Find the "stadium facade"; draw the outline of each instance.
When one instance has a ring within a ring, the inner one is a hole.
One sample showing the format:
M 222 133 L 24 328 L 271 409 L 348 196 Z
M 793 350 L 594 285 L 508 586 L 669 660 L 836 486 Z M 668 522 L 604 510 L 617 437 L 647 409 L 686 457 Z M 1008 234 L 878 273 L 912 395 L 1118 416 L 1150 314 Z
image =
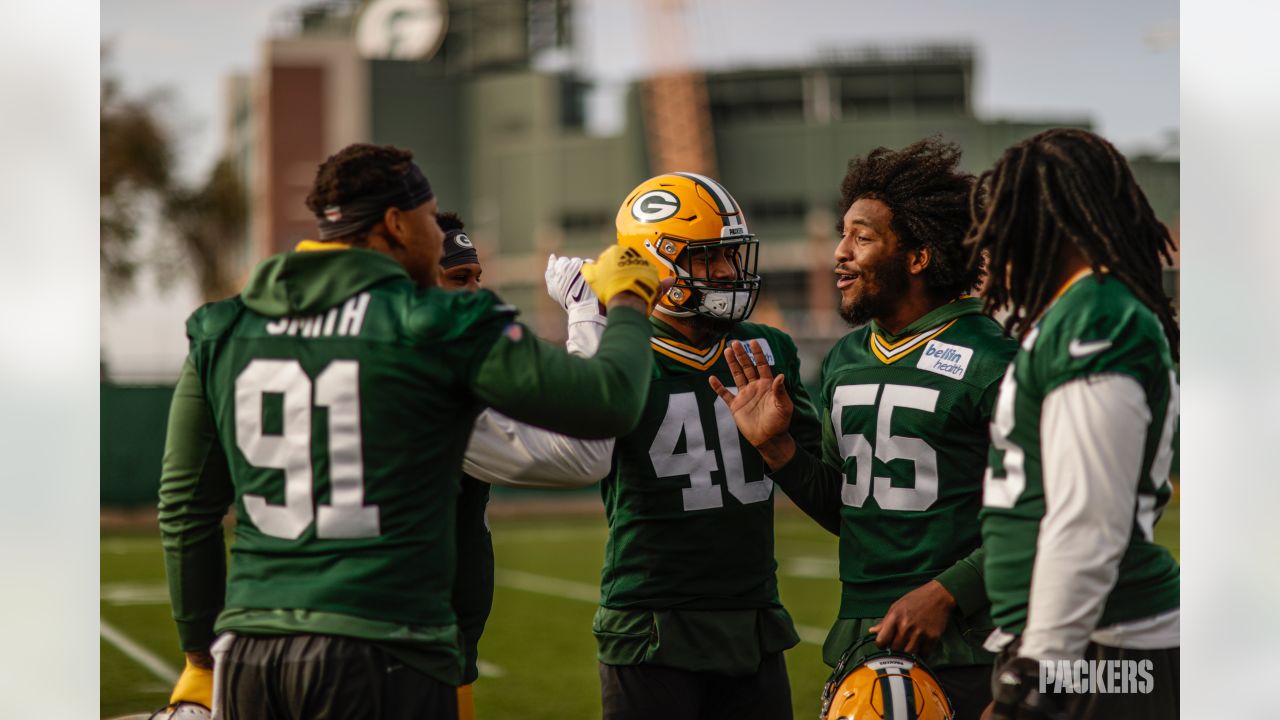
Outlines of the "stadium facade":
M 482 253 L 486 283 L 522 309 L 540 332 L 554 338 L 560 331 L 558 314 L 540 289 L 547 252 L 593 255 L 611 238 L 613 217 L 622 196 L 640 180 L 661 171 L 654 125 L 686 108 L 651 79 L 631 83 L 618 97 L 622 122 L 607 133 L 593 131 L 589 101 L 596 90 L 573 62 L 572 7 L 568 0 L 452 0 L 448 5 L 447 30 L 430 60 L 366 60 L 356 49 L 355 30 L 360 2 L 328 2 L 304 6 L 279 20 L 276 36 L 264 42 L 260 63 L 251 75 L 228 81 L 226 149 L 239 161 L 250 196 L 251 217 L 242 255 L 248 265 L 313 233 L 314 223 L 303 204 L 316 165 L 349 142 L 388 143 L 412 149 L 440 194 L 441 208 L 459 211 Z M 1053 125 L 1090 127 L 1089 117 L 981 118 L 973 110 L 976 55 L 968 46 L 929 46 L 827 53 L 807 64 L 782 67 L 749 67 L 697 72 L 701 118 L 710 125 L 709 170 L 734 192 L 762 244 L 761 265 L 766 284 L 759 317 L 797 335 L 808 362 L 841 331 L 829 269 L 839 181 L 849 158 L 879 146 L 897 147 L 934 133 L 961 144 L 967 170 L 988 168 L 1006 146 Z M 1158 214 L 1178 233 L 1178 162 L 1137 156 L 1131 161 Z
M 413 150 L 437 189 L 442 207 L 460 212 L 481 253 L 485 283 L 524 310 L 524 318 L 551 340 L 563 335 L 562 313 L 541 290 L 547 252 L 594 255 L 612 238 L 613 217 L 624 194 L 645 178 L 664 170 L 663 136 L 654 127 L 693 123 L 704 145 L 690 162 L 720 179 L 742 203 L 752 231 L 761 237 L 764 291 L 754 319 L 787 329 L 798 342 L 805 372 L 815 373 L 821 356 L 845 329 L 834 311 L 836 296 L 830 271 L 839 183 L 848 159 L 881 145 L 895 147 L 937 133 L 962 145 L 967 170 L 988 168 L 1005 147 L 1044 128 L 1065 125 L 1089 127 L 1089 117 L 979 118 L 973 108 L 976 53 L 964 46 L 853 50 L 816 56 L 811 63 L 782 67 L 752 66 L 671 74 L 672 42 L 655 47 L 667 60 L 668 81 L 650 77 L 621 87 L 593 85 L 576 66 L 570 0 L 449 0 L 444 34 L 430 60 L 371 60 L 361 56 L 354 39 L 359 2 L 339 0 L 306 5 L 279 17 L 252 73 L 227 78 L 223 108 L 225 151 L 240 171 L 251 211 L 241 243 L 230 251 L 244 276 L 257 261 L 313 234 L 315 225 L 303 202 L 319 162 L 350 142 L 390 143 Z M 104 377 L 102 403 L 102 499 L 105 506 L 153 502 L 171 386 L 119 386 Z M 1176 160 L 1130 156 L 1131 163 L 1156 212 L 1177 237 L 1179 224 L 1179 166 Z M 613 120 L 599 122 L 600 95 L 613 102 Z M 1167 273 L 1169 292 L 1177 298 L 1177 268 Z M 696 113 L 681 100 L 692 88 Z

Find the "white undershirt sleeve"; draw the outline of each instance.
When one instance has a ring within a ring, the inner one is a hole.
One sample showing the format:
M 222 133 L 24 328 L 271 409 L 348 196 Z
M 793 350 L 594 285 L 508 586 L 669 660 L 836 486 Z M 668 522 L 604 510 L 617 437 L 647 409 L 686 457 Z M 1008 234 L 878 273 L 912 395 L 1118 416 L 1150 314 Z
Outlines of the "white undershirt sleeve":
M 569 488 L 584 487 L 600 480 L 610 471 L 614 439 L 586 440 L 569 437 L 517 422 L 489 408 L 478 417 L 466 451 L 463 466 L 464 472 L 484 482 L 509 487 L 550 488 Z
M 584 357 L 592 357 L 598 349 L 600 341 L 606 326 L 606 319 L 597 313 L 577 322 L 571 314 L 567 330 L 568 337 L 566 343 L 566 348 L 570 353 Z
M 528 488 L 569 488 L 584 487 L 601 480 L 611 468 L 614 439 L 586 440 L 570 437 L 514 421 L 490 408 L 483 411 L 477 419 L 464 457 L 463 471 L 475 478 L 494 485 Z M 605 328 L 604 318 L 597 315 L 588 319 L 570 318 L 567 346 L 570 352 L 588 357 L 595 353 Z
M 1041 522 L 1031 580 L 1028 616 L 1018 655 L 1043 660 L 1080 659 L 1118 577 L 1118 565 L 1130 539 L 1146 437 L 1151 418 L 1144 391 L 1134 378 L 1123 375 L 1104 375 L 1074 380 L 1053 390 L 1043 402 L 1040 431 L 1046 512 Z

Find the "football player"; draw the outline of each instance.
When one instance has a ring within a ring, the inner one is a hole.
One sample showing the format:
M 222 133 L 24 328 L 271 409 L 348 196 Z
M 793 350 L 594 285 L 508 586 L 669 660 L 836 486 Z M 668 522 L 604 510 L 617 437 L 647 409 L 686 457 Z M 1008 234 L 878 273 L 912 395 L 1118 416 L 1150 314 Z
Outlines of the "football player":
M 926 139 L 895 152 L 882 147 L 851 161 L 841 188 L 841 238 L 834 251 L 835 284 L 840 293 L 839 313 L 854 328 L 827 353 L 821 371 L 822 456 L 806 452 L 787 431 L 793 404 L 780 389 L 788 380 L 761 363 L 759 352 L 735 345 L 730 363 L 738 389 L 736 398 L 717 380 L 712 381 L 745 436 L 759 449 L 778 485 L 824 528 L 838 535 L 842 593 L 839 611 L 822 651 L 829 666 L 855 666 L 878 646 L 921 655 L 950 696 L 958 718 L 976 719 L 990 700 L 989 675 L 993 656 L 980 646 L 991 626 L 982 581 L 983 566 L 978 518 L 991 412 L 999 379 L 1016 347 L 968 293 L 978 281 L 979 271 L 969 268 L 965 238 L 973 176 L 958 170 L 960 149 L 938 139 Z M 876 643 L 862 643 L 867 634 L 874 634 Z
M 1177 356 L 1178 328 L 1162 285 L 1162 261 L 1171 262 L 1174 247 L 1168 230 L 1158 221 L 1123 156 L 1106 140 L 1083 130 L 1055 128 L 1013 146 L 982 179 L 990 198 L 985 212 L 977 212 L 971 238 L 975 264 L 986 254 L 991 277 L 984 293 L 988 307 L 1009 310 L 1006 327 L 1022 345 L 1001 384 L 993 425 L 990 467 L 986 474 L 982 532 L 987 555 L 986 586 L 997 628 L 988 643 L 998 656 L 994 682 L 996 718 L 1176 718 L 1179 693 L 1179 567 L 1169 551 L 1153 542 L 1153 526 L 1171 495 L 1169 473 L 1178 408 Z M 1143 665 L 1150 683 L 1145 690 L 1112 682 L 1109 692 L 1045 692 L 1040 667 L 1081 660 L 1129 661 L 1128 667 L 1095 666 L 1128 674 Z
M 584 437 L 615 436 L 636 426 L 652 373 L 645 316 L 660 287 L 656 273 L 613 246 L 582 273 L 608 308 L 609 322 L 595 359 L 580 359 L 534 338 L 492 292 L 456 293 L 436 289 L 442 240 L 432 188 L 408 152 L 387 146 L 352 145 L 322 163 L 307 203 L 318 219 L 320 239 L 263 261 L 238 296 L 199 308 L 186 323 L 192 346 L 174 394 L 161 481 L 159 515 L 174 617 L 189 664 L 215 668 L 215 703 L 225 719 L 455 717 L 463 660 L 451 598 L 456 552 L 453 526 L 462 456 L 473 418 L 488 404 L 515 418 Z M 232 503 L 236 509 L 235 543 L 228 569 L 220 520 Z
M 699 174 L 676 172 L 648 179 L 628 194 L 615 218 L 618 244 L 634 262 L 657 265 L 660 275 L 675 279 L 651 315 L 654 376 L 638 429 L 620 436 L 603 456 L 609 463 L 602 487 L 609 532 L 602 575 L 601 604 L 594 619 L 605 720 L 692 720 L 716 717 L 777 720 L 793 717 L 783 651 L 800 641 L 778 594 L 773 551 L 773 485 L 757 452 L 740 437 L 726 408 L 717 403 L 706 379 L 731 377 L 723 355 L 730 340 L 753 340 L 761 362 L 775 367 L 789 378 L 783 391 L 798 407 L 791 428 L 796 437 L 816 449 L 821 431 L 799 376 L 799 360 L 792 338 L 775 328 L 747 322 L 759 294 L 758 241 L 749 231 L 741 207 L 720 183 Z M 553 283 L 553 297 L 571 311 L 577 301 L 573 282 Z
M 493 546 L 485 515 L 490 494 L 490 485 L 463 472 L 457 502 L 456 536 L 457 540 L 457 568 L 454 580 L 452 606 L 457 619 L 464 659 L 462 683 L 458 688 L 458 720 L 475 720 L 473 684 L 478 678 L 478 643 L 492 608 L 494 589 L 494 563 Z M 437 213 L 437 222 L 444 234 L 438 285 L 445 290 L 475 291 L 479 289 L 482 270 L 476 248 L 465 230 L 465 224 L 454 212 Z
M 581 441 L 515 421 L 489 408 L 478 417 L 464 458 L 457 512 L 457 564 L 452 603 L 458 622 L 464 656 L 463 683 L 458 689 L 458 720 L 472 720 L 475 716 L 473 684 L 478 678 L 478 644 L 493 605 L 495 567 L 492 540 L 485 514 L 492 485 L 528 488 L 580 488 L 596 482 L 608 472 L 612 441 Z M 549 257 L 546 279 L 551 297 L 561 302 L 569 317 L 567 346 L 570 352 L 587 358 L 596 353 L 606 322 L 595 294 L 581 276 L 582 259 Z M 448 290 L 479 290 L 482 269 L 474 244 L 465 232 L 465 223 L 453 212 L 439 212 L 436 219 L 444 234 L 438 286 Z M 172 704 L 156 720 L 169 720 L 173 711 L 199 712 L 211 705 L 212 671 L 189 664 L 174 689 Z M 183 706 L 179 698 L 195 699 Z
M 747 322 L 759 296 L 758 245 L 736 200 L 715 180 L 692 173 L 670 173 L 643 182 L 625 197 L 616 218 L 617 243 L 676 281 L 651 313 L 654 376 L 640 426 L 617 440 L 611 472 L 601 484 L 609 528 L 602 578 L 601 605 L 594 618 L 605 719 L 789 718 L 793 715 L 783 651 L 799 642 L 793 622 L 779 600 L 773 551 L 773 485 L 758 454 L 742 438 L 706 383 L 709 377 L 730 378 L 723 352 L 731 340 L 755 340 L 760 362 L 776 367 L 791 379 L 783 390 L 799 408 L 791 426 L 798 438 L 816 447 L 820 430 L 806 391 L 800 382 L 797 348 L 789 336 L 773 327 Z
M 477 418 L 464 458 L 463 468 L 465 473 L 487 484 L 521 488 L 568 489 L 585 487 L 598 481 L 608 472 L 613 446 L 613 439 L 587 440 L 570 437 L 517 421 L 488 408 Z M 591 357 L 597 350 L 607 322 L 596 295 L 582 275 L 583 259 L 559 256 L 549 256 L 545 277 L 549 295 L 566 310 L 568 319 L 566 347 L 570 353 L 584 357 Z
M 519 422 L 488 408 L 477 418 L 466 452 L 458 502 L 457 529 L 457 564 L 452 603 L 457 618 L 465 657 L 462 686 L 458 688 L 458 720 L 474 720 L 473 683 L 478 679 L 478 644 L 493 605 L 495 564 L 492 540 L 485 514 L 492 486 L 566 488 L 581 487 L 599 480 L 605 474 L 611 445 L 604 441 L 580 441 Z M 606 323 L 595 294 L 581 276 L 581 259 L 553 257 L 548 262 L 547 279 L 553 298 L 561 294 L 558 283 L 572 285 L 579 302 L 570 307 L 568 350 L 585 358 L 595 354 Z M 443 289 L 471 291 L 479 290 L 482 271 L 475 245 L 466 233 L 463 221 L 454 213 L 438 213 L 437 220 L 444 234 L 439 283 Z
M 452 212 L 439 212 L 437 216 L 437 222 L 444 234 L 443 246 L 439 274 L 439 286 L 448 290 L 479 290 L 483 270 L 480 264 L 478 254 L 473 242 L 465 231 L 465 224 L 457 214 Z

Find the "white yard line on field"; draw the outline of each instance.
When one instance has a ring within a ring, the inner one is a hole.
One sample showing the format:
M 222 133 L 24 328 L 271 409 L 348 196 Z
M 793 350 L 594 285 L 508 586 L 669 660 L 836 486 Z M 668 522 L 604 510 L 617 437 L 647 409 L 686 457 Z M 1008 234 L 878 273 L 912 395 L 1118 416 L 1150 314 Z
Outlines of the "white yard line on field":
M 820 646 L 824 645 L 827 635 L 827 631 L 816 627 L 800 625 L 795 625 L 796 630 L 802 642 Z
M 514 528 L 499 526 L 492 534 L 495 543 L 523 543 L 532 541 L 541 542 L 571 542 L 594 541 L 599 540 L 602 544 L 607 535 L 607 528 L 603 527 L 562 528 L 558 527 L 520 527 Z
M 594 585 L 519 571 L 497 568 L 495 572 L 495 583 L 505 587 L 559 598 L 576 600 L 595 604 L 599 602 L 599 588 Z M 826 630 L 809 626 L 796 625 L 797 632 L 802 642 L 821 646 L 827 634 Z
M 597 604 L 599 600 L 599 589 L 596 585 L 521 571 L 497 568 L 495 572 L 495 584 L 509 588 L 558 598 Z M 100 634 L 104 639 L 169 686 L 176 681 L 179 673 L 166 662 L 100 618 Z M 167 601 L 164 585 L 120 583 L 104 586 L 102 593 L 104 600 L 113 605 L 160 604 Z M 825 640 L 826 630 L 809 626 L 797 625 L 796 629 L 803 642 L 821 646 Z M 501 677 L 505 673 L 501 667 L 481 660 L 478 667 L 482 676 L 489 677 Z M 805 576 L 818 573 L 811 571 L 807 573 L 803 570 L 796 575 Z
M 125 635 L 116 628 L 100 618 L 100 634 L 109 643 L 150 671 L 156 677 L 165 683 L 164 687 L 169 689 L 176 681 L 179 674 L 163 660 Z M 480 676 L 490 678 L 499 678 L 507 674 L 501 666 L 479 659 L 477 663 Z
M 100 616 L 100 634 L 103 639 L 149 671 L 168 686 L 172 686 L 177 680 L 179 676 L 179 672 L 162 659 L 124 634 Z
M 103 584 L 100 588 L 100 597 L 102 601 L 114 606 L 141 605 L 169 605 L 170 599 L 167 585 L 163 582 L 146 583 L 120 582 Z
M 590 584 L 567 580 L 520 571 L 500 569 L 495 569 L 495 583 L 506 587 L 549 596 L 582 601 L 597 604 L 600 598 L 598 586 Z
M 839 565 L 837 559 L 829 557 L 820 557 L 804 555 L 785 557 L 779 558 L 779 572 L 784 575 L 790 577 L 831 581 L 833 583 L 837 582 L 839 577 Z

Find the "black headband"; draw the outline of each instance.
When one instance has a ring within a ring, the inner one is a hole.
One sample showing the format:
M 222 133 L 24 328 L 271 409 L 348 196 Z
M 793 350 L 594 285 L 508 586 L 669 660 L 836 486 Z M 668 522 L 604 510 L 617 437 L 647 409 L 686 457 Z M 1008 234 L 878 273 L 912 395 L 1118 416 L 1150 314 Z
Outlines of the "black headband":
M 395 207 L 402 210 L 410 210 L 431 199 L 433 195 L 429 182 L 416 163 L 410 163 L 410 169 L 401 176 L 401 187 L 384 194 L 352 199 L 340 205 L 328 205 L 317 218 L 319 229 L 319 239 L 326 240 L 341 238 L 365 230 L 380 221 L 388 207 Z
M 443 246 L 443 254 L 440 263 L 442 268 L 446 269 L 463 264 L 478 263 L 478 255 L 473 243 L 465 232 L 461 229 L 446 231 Z

